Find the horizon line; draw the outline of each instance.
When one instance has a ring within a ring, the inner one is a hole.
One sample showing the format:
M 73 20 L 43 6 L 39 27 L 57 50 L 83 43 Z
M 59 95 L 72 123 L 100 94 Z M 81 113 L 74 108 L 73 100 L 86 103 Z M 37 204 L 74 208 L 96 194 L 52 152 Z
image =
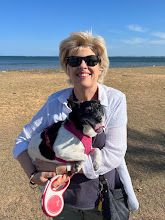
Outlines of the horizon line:
M 0 55 L 0 57 L 60 57 L 56 55 L 53 55 L 55 56 L 50 55 Z M 165 57 L 165 55 L 149 55 L 151 56 L 145 55 L 136 55 L 138 56 L 132 55 L 127 55 L 123 56 L 121 55 L 117 55 L 115 56 L 108 56 L 108 58 L 117 57 Z

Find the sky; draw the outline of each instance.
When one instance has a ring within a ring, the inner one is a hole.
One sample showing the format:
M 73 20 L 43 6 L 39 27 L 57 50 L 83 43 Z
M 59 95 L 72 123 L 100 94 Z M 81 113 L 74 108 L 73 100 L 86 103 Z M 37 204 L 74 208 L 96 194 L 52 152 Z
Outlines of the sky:
M 105 39 L 109 57 L 110 56 L 165 56 L 165 0 L 0 0 L 0 56 L 58 56 L 59 50 L 58 48 L 61 41 L 70 35 L 71 32 L 82 31 L 91 31 L 95 35 L 100 35 Z

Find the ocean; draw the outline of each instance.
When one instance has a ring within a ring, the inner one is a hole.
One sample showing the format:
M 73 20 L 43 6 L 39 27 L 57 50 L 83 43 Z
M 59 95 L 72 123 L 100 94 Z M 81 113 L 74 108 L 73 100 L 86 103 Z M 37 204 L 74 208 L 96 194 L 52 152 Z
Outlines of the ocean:
M 40 56 L 36 57 L 28 56 L 0 56 L 0 71 L 17 70 L 25 70 L 46 69 L 60 69 L 60 67 L 59 58 L 57 57 Z M 122 67 L 135 67 L 156 66 L 165 66 L 165 56 L 161 57 L 110 57 L 110 68 L 113 67 L 117 67 L 115 68 Z

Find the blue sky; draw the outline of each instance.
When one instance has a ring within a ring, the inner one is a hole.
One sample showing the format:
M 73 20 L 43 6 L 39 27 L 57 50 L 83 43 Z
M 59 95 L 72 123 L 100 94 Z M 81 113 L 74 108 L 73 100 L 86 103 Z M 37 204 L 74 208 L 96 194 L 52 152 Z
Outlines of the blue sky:
M 7 55 L 46 56 L 54 56 L 58 55 L 58 47 L 61 40 L 68 36 L 71 32 L 80 31 L 92 30 L 93 34 L 102 35 L 106 42 L 109 56 L 165 56 L 165 0 L 82 0 L 25 0 L 0 0 L 0 55 Z

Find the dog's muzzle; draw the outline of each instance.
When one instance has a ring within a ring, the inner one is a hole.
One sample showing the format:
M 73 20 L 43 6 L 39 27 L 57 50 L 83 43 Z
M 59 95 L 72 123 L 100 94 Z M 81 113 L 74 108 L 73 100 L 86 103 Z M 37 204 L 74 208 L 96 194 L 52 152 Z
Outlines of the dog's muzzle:
M 98 127 L 97 125 L 94 129 L 94 131 L 98 134 L 102 133 L 104 129 L 104 126 L 102 125 Z
M 97 135 L 98 134 L 102 133 L 103 131 L 104 126 L 101 124 L 100 125 L 96 125 L 94 128 L 89 125 L 85 125 L 83 129 L 83 133 L 88 136 L 91 137 L 93 137 Z
M 104 129 L 104 125 L 100 124 L 96 124 L 98 125 L 94 125 L 96 126 L 93 128 L 96 133 L 98 134 L 102 133 Z

